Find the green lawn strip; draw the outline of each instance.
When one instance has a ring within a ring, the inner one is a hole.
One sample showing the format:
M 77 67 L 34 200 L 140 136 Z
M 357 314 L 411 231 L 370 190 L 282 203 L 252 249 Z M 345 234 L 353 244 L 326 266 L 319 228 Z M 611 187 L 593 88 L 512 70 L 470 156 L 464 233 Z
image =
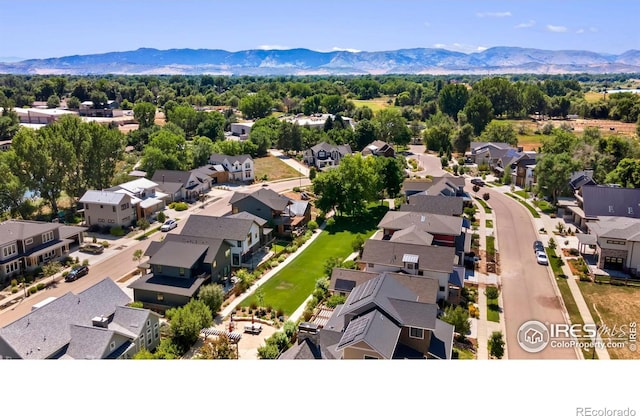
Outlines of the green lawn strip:
M 498 299 L 487 299 L 487 317 L 488 321 L 495 322 L 500 322 L 499 311 Z
M 568 313 L 571 324 L 585 324 L 581 316 L 575 300 L 568 285 L 567 278 L 563 273 L 561 267 L 562 259 L 556 256 L 554 251 L 547 247 L 545 250 L 554 274 L 555 279 Z M 582 351 L 584 358 L 591 358 L 593 353 L 591 350 L 582 349 Z
M 486 242 L 485 244 L 487 255 L 495 255 L 495 237 L 493 236 L 486 236 Z
M 483 208 L 485 212 L 485 213 L 489 214 L 492 213 L 492 210 L 488 205 L 482 198 L 476 197 L 475 198 L 480 204 Z
M 476 359 L 474 353 L 466 349 L 456 348 L 458 347 L 453 347 L 454 355 L 454 359 L 462 359 L 471 360 Z M 457 358 L 456 356 L 457 353 Z
M 543 213 L 548 214 L 555 213 L 556 211 L 552 204 L 546 201 L 541 199 L 538 199 L 534 201 L 534 203 Z
M 486 225 L 485 223 L 486 228 L 493 228 L 493 220 L 486 220 Z
M 524 190 L 516 190 L 518 191 L 514 191 L 514 195 L 515 194 L 523 198 L 524 199 L 528 199 L 529 197 L 529 193 Z
M 160 226 L 153 228 L 146 232 L 140 236 L 136 237 L 136 240 L 143 240 L 152 234 L 160 230 L 161 226 Z
M 361 234 L 365 239 L 370 237 L 376 230 L 377 224 L 388 208 L 379 206 L 373 209 L 360 220 L 348 217 L 338 217 L 334 226 L 326 228 L 316 240 L 291 262 L 261 286 L 265 306 L 269 305 L 276 309 L 282 309 L 287 316 L 293 313 L 313 291 L 317 280 L 324 275 L 324 263 L 331 257 L 345 258 L 353 251 L 352 242 L 357 234 Z M 240 306 L 249 306 L 253 303 L 257 304 L 258 299 L 255 293 L 246 298 Z
M 530 211 L 534 218 L 540 218 L 540 214 L 536 211 L 534 207 L 533 207 L 528 203 L 519 197 L 514 194 L 510 193 L 505 193 L 505 195 L 509 196 L 514 199 L 518 201 L 523 205 Z

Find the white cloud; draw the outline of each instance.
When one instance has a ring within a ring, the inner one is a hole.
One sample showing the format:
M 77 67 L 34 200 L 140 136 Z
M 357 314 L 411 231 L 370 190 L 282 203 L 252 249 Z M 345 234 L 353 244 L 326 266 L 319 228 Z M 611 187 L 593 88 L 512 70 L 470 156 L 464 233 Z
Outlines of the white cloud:
M 550 25 L 550 24 L 546 26 L 546 30 L 551 32 L 562 33 L 569 31 L 568 30 L 568 28 L 564 26 L 560 26 Z
M 466 53 L 481 52 L 487 49 L 487 47 L 481 46 L 470 45 L 458 43 L 446 44 L 438 43 L 433 45 L 434 48 L 446 49 L 446 50 Z
M 339 47 L 333 46 L 335 47 L 332 47 L 331 51 L 345 51 L 355 53 L 361 52 L 361 50 L 353 48 L 345 48 Z
M 515 29 L 529 28 L 535 26 L 536 23 L 535 20 L 529 20 L 531 21 L 521 23 L 513 27 L 517 28 Z
M 480 12 L 476 13 L 477 16 L 481 18 L 489 17 L 492 18 L 498 18 L 509 17 L 512 15 L 510 11 L 505 11 L 507 12 Z
M 257 49 L 266 50 L 283 50 L 292 49 L 292 48 L 288 46 L 278 45 L 274 45 L 267 44 L 263 45 L 259 45 Z

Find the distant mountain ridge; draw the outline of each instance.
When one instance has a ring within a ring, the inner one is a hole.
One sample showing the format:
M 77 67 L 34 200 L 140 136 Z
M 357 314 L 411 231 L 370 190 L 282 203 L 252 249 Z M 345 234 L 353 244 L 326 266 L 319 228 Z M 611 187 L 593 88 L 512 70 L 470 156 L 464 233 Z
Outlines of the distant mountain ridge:
M 238 75 L 314 75 L 407 74 L 479 74 L 524 73 L 552 74 L 565 73 L 597 73 L 640 72 L 640 50 L 630 50 L 618 55 L 576 50 L 563 50 L 557 51 L 515 47 L 496 47 L 469 54 L 434 48 L 420 48 L 373 52 L 351 52 L 347 51 L 319 52 L 307 49 L 271 50 L 256 49 L 233 52 L 216 49 L 179 49 L 161 50 L 150 48 L 143 48 L 133 51 L 71 56 L 0 63 L 0 73 L 21 74 L 61 74 L 76 75 L 99 74 L 182 74 L 186 75 L 205 74 Z

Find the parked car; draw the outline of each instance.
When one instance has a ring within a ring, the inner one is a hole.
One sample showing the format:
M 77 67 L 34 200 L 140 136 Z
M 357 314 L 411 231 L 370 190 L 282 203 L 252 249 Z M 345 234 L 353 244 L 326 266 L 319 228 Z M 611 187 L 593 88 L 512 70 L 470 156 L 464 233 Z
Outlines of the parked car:
M 89 244 L 84 244 L 80 246 L 79 251 L 84 252 L 95 254 L 99 254 L 103 253 L 104 249 L 105 248 L 101 245 L 96 243 L 87 243 Z
M 474 185 L 481 186 L 481 187 L 485 185 L 485 183 L 482 179 L 478 178 L 472 178 L 470 182 Z
M 70 282 L 74 281 L 83 276 L 89 273 L 89 268 L 86 266 L 75 266 L 69 273 L 65 278 L 65 281 Z
M 547 256 L 544 252 L 540 252 L 540 251 L 536 253 L 536 257 L 537 263 L 543 265 L 549 265 Z
M 542 242 L 538 240 L 533 243 L 534 253 L 540 252 L 544 252 L 545 251 L 544 246 Z
M 161 227 L 161 231 L 166 232 L 171 230 L 177 227 L 177 221 L 173 219 L 167 219 Z

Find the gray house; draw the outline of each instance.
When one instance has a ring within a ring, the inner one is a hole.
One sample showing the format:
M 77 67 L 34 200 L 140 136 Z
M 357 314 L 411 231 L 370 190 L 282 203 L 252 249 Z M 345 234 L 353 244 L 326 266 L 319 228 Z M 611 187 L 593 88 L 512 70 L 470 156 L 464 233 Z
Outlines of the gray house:
M 196 169 L 191 171 L 161 170 L 156 170 L 151 180 L 158 184 L 158 188 L 164 193 L 169 194 L 169 201 L 197 200 L 201 194 L 208 192 L 211 188 L 212 179 L 209 175 L 205 174 L 200 170 Z
M 352 151 L 349 145 L 336 145 L 325 142 L 322 142 L 314 146 L 304 152 L 304 162 L 311 166 L 314 166 L 319 169 L 338 165 L 340 161 L 344 156 L 352 154 Z
M 468 199 L 468 195 L 464 192 L 465 181 L 464 177 L 445 176 L 441 177 L 434 177 L 430 180 L 422 180 L 406 179 L 403 183 L 403 191 L 406 197 L 416 194 L 435 195 L 454 196 L 463 197 L 463 200 Z
M 463 197 L 440 195 L 427 195 L 418 193 L 413 195 L 408 198 L 408 203 L 401 205 L 400 211 L 407 212 L 418 212 L 452 216 L 462 216 L 464 205 Z
M 123 192 L 92 190 L 87 190 L 79 201 L 84 207 L 84 216 L 86 225 L 115 226 L 128 227 L 137 220 L 137 216 L 132 196 Z
M 154 350 L 159 343 L 159 315 L 146 309 L 133 308 L 126 306 L 131 300 L 111 278 L 106 278 L 77 295 L 70 292 L 36 309 L 14 322 L 0 329 L 0 358 L 19 359 L 107 359 L 130 358 L 141 349 Z
M 142 302 L 144 306 L 152 310 L 163 311 L 175 307 L 183 306 L 196 296 L 202 286 L 211 282 L 221 283 L 229 277 L 231 272 L 231 245 L 222 239 L 199 237 L 176 234 L 168 234 L 163 242 L 153 242 L 144 254 L 151 257 L 146 263 L 149 272 L 128 286 L 133 289 L 135 301 Z

